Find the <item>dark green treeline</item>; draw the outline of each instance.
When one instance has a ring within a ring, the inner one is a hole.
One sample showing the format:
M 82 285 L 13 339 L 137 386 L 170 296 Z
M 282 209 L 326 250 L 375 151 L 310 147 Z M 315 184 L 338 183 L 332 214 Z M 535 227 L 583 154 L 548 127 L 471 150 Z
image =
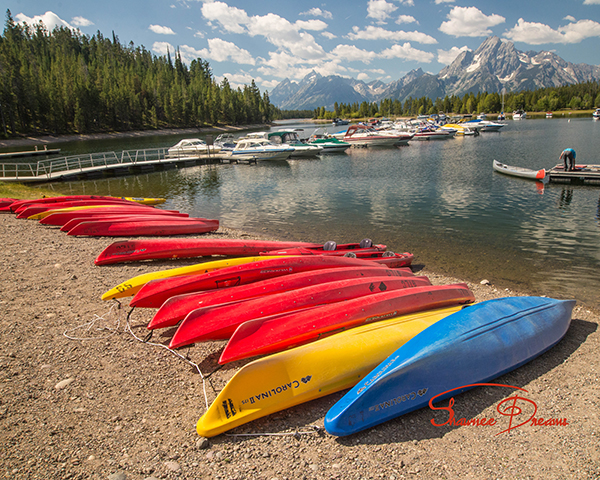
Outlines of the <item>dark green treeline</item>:
M 174 62 L 169 54 L 165 57 L 154 56 L 143 47 L 123 46 L 113 32 L 112 39 L 105 38 L 100 32 L 91 37 L 65 28 L 58 28 L 49 33 L 41 23 L 34 30 L 23 24 L 16 24 L 8 9 L 5 28 L 0 40 L 0 134 L 6 137 L 45 133 L 82 133 L 175 127 L 195 127 L 220 124 L 240 125 L 271 122 L 273 110 L 267 92 L 263 96 L 253 81 L 242 89 L 233 89 L 225 78 L 220 84 L 213 78 L 209 63 L 201 59 L 193 60 L 188 67 L 181 60 L 179 52 L 174 52 Z

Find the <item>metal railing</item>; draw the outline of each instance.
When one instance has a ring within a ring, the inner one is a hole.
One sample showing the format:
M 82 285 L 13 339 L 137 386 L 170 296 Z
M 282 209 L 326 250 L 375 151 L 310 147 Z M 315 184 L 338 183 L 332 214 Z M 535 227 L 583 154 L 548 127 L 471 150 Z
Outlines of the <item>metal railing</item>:
M 129 150 L 123 151 L 119 154 L 115 152 L 104 152 L 70 156 L 58 158 L 41 160 L 36 163 L 0 163 L 0 177 L 13 180 L 26 179 L 50 179 L 65 175 L 81 173 L 121 166 L 126 167 L 146 163 L 160 163 L 164 161 L 171 162 L 183 157 L 168 157 L 168 148 L 154 148 L 139 150 Z

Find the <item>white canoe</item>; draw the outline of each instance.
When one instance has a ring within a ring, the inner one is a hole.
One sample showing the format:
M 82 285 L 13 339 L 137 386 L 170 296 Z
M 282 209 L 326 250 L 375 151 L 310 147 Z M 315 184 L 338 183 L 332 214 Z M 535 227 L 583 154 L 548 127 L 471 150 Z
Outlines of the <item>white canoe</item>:
M 493 169 L 498 172 L 513 176 L 538 180 L 543 180 L 546 175 L 546 170 L 543 169 L 537 170 L 528 169 L 523 167 L 513 166 L 506 165 L 495 160 L 493 162 Z

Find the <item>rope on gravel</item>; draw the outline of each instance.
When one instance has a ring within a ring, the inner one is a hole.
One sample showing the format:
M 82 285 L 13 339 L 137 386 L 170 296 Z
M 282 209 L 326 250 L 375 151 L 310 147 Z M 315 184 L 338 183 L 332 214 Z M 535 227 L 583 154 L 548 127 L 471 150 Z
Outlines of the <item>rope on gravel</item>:
M 90 321 L 67 330 L 63 332 L 63 335 L 70 340 L 96 340 L 109 338 L 118 332 L 121 323 L 120 312 L 121 306 L 118 302 L 111 306 L 108 312 L 101 316 L 94 314 L 94 318 Z M 114 328 L 104 326 L 98 327 L 94 330 L 99 331 L 109 331 L 112 332 L 106 335 L 85 337 L 78 337 L 72 335 L 79 330 L 83 330 L 88 334 L 99 321 L 110 321 L 106 317 L 114 314 L 115 307 L 117 311 Z
M 159 343 L 149 342 L 150 336 L 145 339 L 140 338 L 135 334 L 131 328 L 130 321 L 130 316 L 134 309 L 133 307 L 127 314 L 126 322 L 125 331 L 129 332 L 135 339 L 142 343 L 153 346 L 163 348 L 167 350 L 171 353 L 195 368 L 199 374 L 202 380 L 204 398 L 205 400 L 206 408 L 208 411 L 209 405 L 208 398 L 206 388 L 206 378 L 200 369 L 199 365 L 190 360 L 176 351 L 163 344 Z M 120 310 L 120 304 L 117 299 L 116 301 L 119 305 Z

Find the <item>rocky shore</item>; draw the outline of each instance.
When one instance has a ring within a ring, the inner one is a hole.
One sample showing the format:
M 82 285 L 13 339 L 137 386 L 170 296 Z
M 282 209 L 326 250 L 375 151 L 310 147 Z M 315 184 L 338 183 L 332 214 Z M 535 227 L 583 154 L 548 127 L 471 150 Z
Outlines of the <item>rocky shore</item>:
M 478 388 L 455 397 L 457 417 L 498 419 L 498 426 L 432 426 L 433 411 L 422 409 L 358 434 L 339 439 L 323 430 L 324 413 L 342 396 L 342 392 L 274 414 L 208 440 L 195 433 L 195 424 L 215 395 L 243 362 L 223 367 L 204 382 L 201 375 L 215 371 L 222 342 L 212 342 L 181 350 L 178 357 L 160 345 L 167 343 L 174 330 L 155 333 L 149 344 L 139 341 L 147 335 L 145 327 L 155 310 L 135 310 L 127 323 L 128 302 L 102 302 L 101 294 L 122 281 L 145 272 L 192 264 L 200 260 L 148 262 L 98 267 L 92 261 L 114 238 L 72 238 L 54 228 L 0 214 L 1 334 L 0 373 L 0 477 L 8 479 L 290 479 L 566 479 L 596 479 L 600 477 L 599 418 L 600 378 L 598 314 L 578 303 L 569 332 L 559 344 L 530 363 L 496 381 L 526 389 L 526 397 L 538 405 L 537 417 L 567 420 L 560 425 L 523 425 L 501 434 L 509 422 L 495 411 L 498 404 L 512 393 L 501 389 Z M 469 284 L 478 301 L 527 292 L 511 292 L 480 281 Z M 419 271 L 437 285 L 459 281 L 424 269 Z M 246 235 L 221 228 L 214 236 L 234 238 Z

